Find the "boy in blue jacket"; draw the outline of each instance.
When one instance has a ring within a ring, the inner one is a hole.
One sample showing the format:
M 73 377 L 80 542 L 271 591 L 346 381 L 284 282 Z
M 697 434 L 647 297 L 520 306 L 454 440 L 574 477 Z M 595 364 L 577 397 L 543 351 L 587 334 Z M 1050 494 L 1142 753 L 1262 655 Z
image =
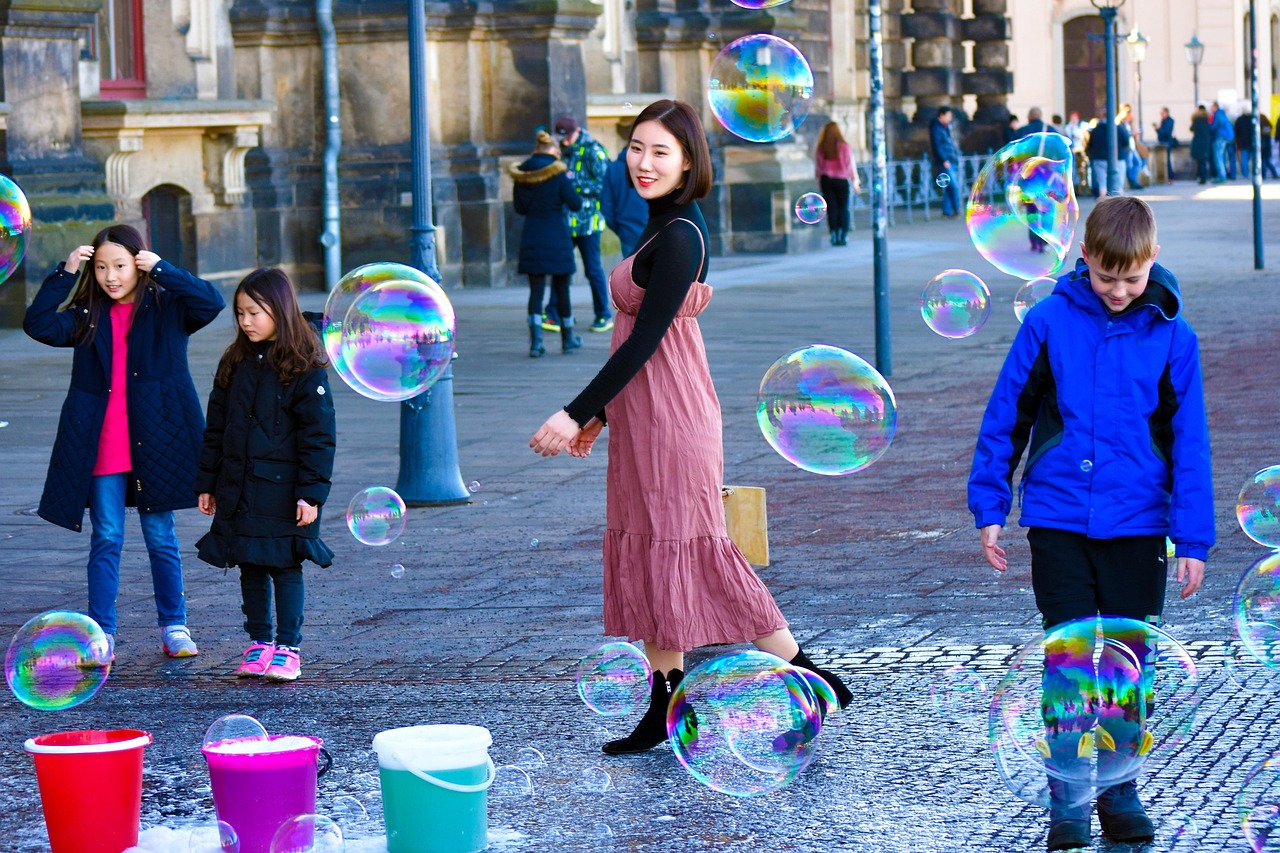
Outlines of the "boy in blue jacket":
M 1099 201 L 1086 221 L 1081 260 L 1024 319 L 986 407 L 968 486 L 968 502 L 979 530 L 984 557 L 999 572 L 1008 566 L 998 538 L 1013 504 L 1012 479 L 1025 449 L 1029 451 L 1019 487 L 1020 524 L 1028 529 L 1033 589 L 1046 628 L 1098 614 L 1155 622 L 1162 613 L 1166 580 L 1166 535 L 1176 544 L 1176 575 L 1184 599 L 1200 588 L 1214 531 L 1209 442 L 1196 335 L 1182 315 L 1177 279 L 1157 263 L 1156 223 L 1149 205 L 1134 197 L 1114 196 Z M 1137 796 L 1136 781 L 1098 791 L 1097 804 L 1101 828 L 1115 841 L 1151 841 L 1154 829 Z M 1090 802 L 1074 806 L 1061 781 L 1050 779 L 1050 851 L 1091 845 Z

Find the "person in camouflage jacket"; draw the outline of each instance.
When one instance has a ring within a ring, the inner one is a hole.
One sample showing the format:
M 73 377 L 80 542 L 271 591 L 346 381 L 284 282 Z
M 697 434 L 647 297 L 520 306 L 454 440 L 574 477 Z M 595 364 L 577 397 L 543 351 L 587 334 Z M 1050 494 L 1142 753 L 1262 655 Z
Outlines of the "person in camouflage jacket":
M 554 130 L 560 142 L 563 160 L 568 168 L 567 174 L 584 203 L 582 209 L 568 213 L 570 231 L 583 263 L 584 270 L 591 287 L 595 319 L 590 327 L 592 331 L 604 332 L 613 329 L 613 315 L 607 283 L 601 261 L 600 238 L 606 226 L 601 210 L 601 198 L 609 157 L 603 145 L 598 142 L 571 116 L 565 115 L 555 121 Z M 558 312 L 549 304 L 543 329 L 558 322 Z

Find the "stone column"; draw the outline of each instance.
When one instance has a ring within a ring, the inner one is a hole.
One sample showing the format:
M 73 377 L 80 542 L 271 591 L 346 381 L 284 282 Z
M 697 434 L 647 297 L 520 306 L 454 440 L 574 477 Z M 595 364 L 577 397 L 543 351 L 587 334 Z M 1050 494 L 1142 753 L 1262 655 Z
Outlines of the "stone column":
M 910 48 L 912 70 L 903 72 L 903 94 L 915 98 L 916 110 L 912 124 L 894 152 L 895 156 L 918 156 L 929 151 L 928 126 L 942 105 L 951 106 L 954 112 L 957 137 L 963 132 L 965 117 L 961 102 L 961 71 L 964 61 L 958 0 L 913 0 L 913 13 L 901 15 L 902 37 L 915 39 Z
M 976 96 L 977 107 L 963 140 L 964 150 L 972 152 L 995 150 L 1002 146 L 1009 113 L 1008 96 L 1013 87 L 1013 75 L 1008 69 L 1011 28 L 1009 19 L 1005 15 L 1008 0 L 972 0 L 973 17 L 962 21 L 961 33 L 964 39 L 973 41 L 973 71 L 963 74 L 962 86 L 964 94 Z

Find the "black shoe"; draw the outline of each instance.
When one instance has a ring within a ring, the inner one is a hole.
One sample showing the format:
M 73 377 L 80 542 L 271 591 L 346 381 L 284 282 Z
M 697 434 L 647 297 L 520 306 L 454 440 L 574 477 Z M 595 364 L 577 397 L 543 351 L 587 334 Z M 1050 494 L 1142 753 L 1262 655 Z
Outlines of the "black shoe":
M 1127 842 L 1144 842 L 1154 840 L 1154 827 L 1138 797 L 1136 781 L 1131 780 L 1122 784 L 1113 786 L 1101 792 L 1097 799 L 1097 812 L 1103 832 L 1114 841 Z
M 842 680 L 836 675 L 828 670 L 821 669 L 809 659 L 801 648 L 789 663 L 794 666 L 806 669 L 818 675 L 832 688 L 841 709 L 847 708 L 852 702 L 852 693 Z M 821 710 L 824 719 L 828 709 L 824 706 Z
M 665 677 L 659 672 L 654 672 L 651 688 L 651 697 L 649 707 L 631 734 L 626 737 L 607 742 L 602 747 L 602 751 L 609 755 L 635 754 L 647 751 L 664 742 L 668 736 L 666 720 L 671 697 L 682 680 L 684 673 L 678 669 L 672 669 Z
M 574 352 L 582 347 L 582 339 L 578 336 L 574 334 L 574 321 L 572 317 L 560 319 L 562 346 L 562 353 L 567 355 Z
M 1086 848 L 1090 847 L 1092 843 L 1090 824 L 1088 820 L 1063 820 L 1050 826 L 1047 842 L 1047 850 L 1052 851 Z
M 528 316 L 528 322 L 530 334 L 530 341 L 529 358 L 539 358 L 546 355 L 546 351 L 543 345 L 542 338 L 541 316 L 536 314 L 532 314 Z

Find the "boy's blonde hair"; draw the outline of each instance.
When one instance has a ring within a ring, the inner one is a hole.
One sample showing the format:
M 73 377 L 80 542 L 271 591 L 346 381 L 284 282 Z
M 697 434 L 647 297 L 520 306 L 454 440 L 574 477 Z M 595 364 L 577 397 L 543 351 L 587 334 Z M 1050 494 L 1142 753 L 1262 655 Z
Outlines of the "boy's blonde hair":
M 1155 256 L 1157 248 L 1157 229 L 1154 214 L 1149 205 L 1140 199 L 1130 196 L 1109 196 L 1097 202 L 1086 221 L 1083 243 L 1089 255 L 1089 264 L 1103 269 L 1124 271 L 1149 261 Z

